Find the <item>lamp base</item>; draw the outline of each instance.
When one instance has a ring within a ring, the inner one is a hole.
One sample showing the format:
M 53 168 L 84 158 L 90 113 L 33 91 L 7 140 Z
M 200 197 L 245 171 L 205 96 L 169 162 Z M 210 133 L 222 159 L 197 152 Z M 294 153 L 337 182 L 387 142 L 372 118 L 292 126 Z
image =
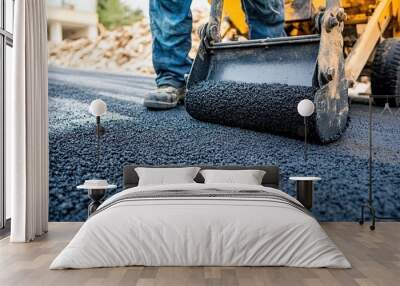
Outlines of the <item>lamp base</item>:
M 361 206 L 361 219 L 359 220 L 359 224 L 362 225 L 363 225 L 365 221 L 365 217 L 364 213 L 366 208 L 369 212 L 369 218 L 371 222 L 370 229 L 371 230 L 375 230 L 376 219 L 377 220 L 383 220 L 400 221 L 400 217 L 381 217 L 376 215 L 376 211 L 374 205 L 373 207 L 372 201 L 367 201 L 366 203 Z

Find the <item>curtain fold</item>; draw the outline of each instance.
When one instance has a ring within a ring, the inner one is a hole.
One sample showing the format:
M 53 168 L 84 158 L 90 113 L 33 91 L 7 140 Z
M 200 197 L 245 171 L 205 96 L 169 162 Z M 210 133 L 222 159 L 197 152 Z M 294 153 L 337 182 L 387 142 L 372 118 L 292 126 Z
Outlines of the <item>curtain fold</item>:
M 14 43 L 13 53 L 14 59 L 13 82 L 13 92 L 6 99 L 6 186 L 11 192 L 11 231 L 10 242 L 28 242 L 47 231 L 48 225 L 48 107 L 47 30 L 46 7 L 46 0 L 17 0 L 15 4 Z

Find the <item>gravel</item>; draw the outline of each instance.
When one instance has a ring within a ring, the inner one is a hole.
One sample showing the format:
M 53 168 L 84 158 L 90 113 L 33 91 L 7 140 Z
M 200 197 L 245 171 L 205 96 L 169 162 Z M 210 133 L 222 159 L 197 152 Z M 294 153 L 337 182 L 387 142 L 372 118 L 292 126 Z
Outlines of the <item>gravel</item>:
M 191 87 L 186 98 L 186 109 L 189 114 L 198 120 L 235 127 L 239 127 L 259 131 L 264 131 L 287 136 L 293 138 L 304 138 L 304 125 L 303 118 L 298 114 L 297 107 L 298 103 L 304 99 L 308 99 L 312 101 L 318 106 L 315 99 L 316 89 L 308 86 L 298 86 L 283 84 L 266 84 L 226 81 L 203 81 Z M 346 127 L 347 116 L 344 122 L 339 127 L 337 122 L 332 125 L 332 118 L 328 119 L 326 113 L 328 113 L 327 109 L 323 107 L 323 113 L 318 110 L 311 116 L 308 119 L 309 140 L 319 143 L 326 143 L 334 141 L 340 138 Z M 319 106 L 327 106 L 320 103 Z
M 266 131 L 277 134 L 282 134 L 292 137 L 303 136 L 304 125 L 303 118 L 297 113 L 297 105 L 300 100 L 307 98 L 314 101 L 315 88 L 303 86 L 291 86 L 284 84 L 258 84 L 227 81 L 203 81 L 189 89 L 185 104 L 187 112 L 192 116 L 198 120 L 221 124 L 229 126 L 245 128 L 260 131 Z M 314 123 L 315 116 L 309 119 L 310 139 L 317 136 Z
M 350 112 L 351 120 L 347 130 L 339 141 L 328 145 L 309 145 L 309 162 L 303 161 L 303 141 L 270 134 L 198 121 L 190 116 L 182 106 L 173 110 L 153 112 L 149 111 L 128 96 L 109 97 L 93 88 L 82 87 L 52 79 L 49 84 L 49 129 L 50 151 L 50 221 L 80 221 L 86 219 L 88 199 L 84 191 L 76 190 L 76 186 L 86 179 L 101 177 L 119 186 L 114 192 L 121 191 L 123 165 L 128 164 L 205 164 L 226 165 L 230 164 L 245 165 L 273 164 L 280 166 L 282 173 L 282 190 L 294 196 L 295 185 L 287 177 L 294 175 L 310 175 L 321 176 L 323 180 L 316 184 L 313 213 L 321 221 L 352 221 L 358 219 L 361 204 L 367 198 L 368 184 L 368 107 L 364 105 L 353 105 Z M 388 114 L 380 114 L 381 108 L 374 108 L 374 149 L 376 153 L 373 172 L 376 203 L 379 215 L 392 216 L 400 216 L 400 133 L 399 126 L 400 116 L 395 117 Z M 109 112 L 101 119 L 107 131 L 101 141 L 101 159 L 98 167 L 96 160 L 95 119 L 87 113 L 87 108 L 91 100 L 100 98 L 107 102 Z

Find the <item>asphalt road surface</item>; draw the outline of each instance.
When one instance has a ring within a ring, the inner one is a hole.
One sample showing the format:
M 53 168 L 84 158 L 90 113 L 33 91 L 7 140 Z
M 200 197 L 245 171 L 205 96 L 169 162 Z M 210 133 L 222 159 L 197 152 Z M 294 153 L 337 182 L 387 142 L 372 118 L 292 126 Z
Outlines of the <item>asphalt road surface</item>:
M 306 175 L 320 176 L 323 180 L 316 184 L 313 212 L 318 219 L 326 221 L 335 220 L 354 221 L 358 219 L 361 205 L 367 197 L 368 187 L 368 107 L 364 105 L 352 105 L 350 113 L 351 118 L 348 129 L 339 141 L 325 146 L 309 145 L 308 161 L 304 162 L 302 141 L 264 133 L 201 122 L 190 117 L 182 106 L 174 110 L 162 111 L 149 111 L 141 105 L 142 98 L 149 89 L 154 88 L 154 80 L 149 77 L 49 68 L 49 128 L 50 150 L 50 221 L 77 221 L 86 219 L 88 200 L 85 193 L 75 188 L 86 179 L 102 177 L 119 186 L 116 192 L 121 190 L 123 165 L 128 163 L 139 164 L 199 164 L 278 165 L 281 169 L 281 190 L 295 196 L 294 183 L 288 180 L 289 176 Z M 376 208 L 381 216 L 400 216 L 400 115 L 381 114 L 382 108 L 375 107 L 373 111 L 374 157 L 373 182 Z M 108 111 L 101 121 L 107 132 L 101 140 L 101 157 L 98 163 L 96 157 L 95 120 L 88 112 L 89 102 L 99 97 L 108 104 Z

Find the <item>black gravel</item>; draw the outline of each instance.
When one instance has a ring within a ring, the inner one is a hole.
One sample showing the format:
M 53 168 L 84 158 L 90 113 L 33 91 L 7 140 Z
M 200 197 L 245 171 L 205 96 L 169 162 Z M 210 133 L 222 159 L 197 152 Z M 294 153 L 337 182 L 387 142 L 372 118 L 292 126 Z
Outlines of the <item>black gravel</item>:
M 258 131 L 265 131 L 277 134 L 281 134 L 292 137 L 302 137 L 304 133 L 304 125 L 303 118 L 298 114 L 297 105 L 302 99 L 309 99 L 314 101 L 314 95 L 316 90 L 312 87 L 302 86 L 291 86 L 284 84 L 258 84 L 227 81 L 203 81 L 190 89 L 186 99 L 186 109 L 189 114 L 198 120 L 230 126 L 250 129 Z M 310 139 L 319 140 L 315 127 L 315 116 L 312 116 L 309 120 Z
M 361 202 L 367 197 L 368 111 L 365 105 L 353 105 L 351 111 L 351 121 L 346 132 L 339 141 L 328 145 L 309 145 L 309 159 L 307 165 L 303 159 L 303 146 L 301 141 L 271 134 L 201 122 L 194 119 L 181 107 L 173 110 L 156 112 L 149 111 L 126 96 L 113 97 L 90 88 L 81 88 L 61 81 L 51 80 L 49 84 L 50 194 L 50 221 L 80 221 L 86 219 L 86 209 L 88 200 L 84 191 L 76 190 L 76 186 L 89 178 L 102 177 L 119 186 L 115 192 L 121 191 L 123 165 L 128 163 L 141 164 L 204 164 L 227 165 L 272 164 L 280 166 L 282 173 L 282 190 L 294 196 L 294 183 L 288 180 L 289 175 L 311 175 L 320 176 L 324 179 L 316 185 L 315 199 L 313 212 L 318 219 L 326 221 L 338 220 L 352 221 L 358 219 Z M 377 209 L 379 214 L 387 216 L 400 215 L 400 116 L 380 115 L 381 109 L 374 108 L 374 143 L 376 155 L 373 174 Z M 90 101 L 99 97 L 107 102 L 109 113 L 102 119 L 107 132 L 102 139 L 102 156 L 100 164 L 96 167 L 95 119 L 86 112 Z

